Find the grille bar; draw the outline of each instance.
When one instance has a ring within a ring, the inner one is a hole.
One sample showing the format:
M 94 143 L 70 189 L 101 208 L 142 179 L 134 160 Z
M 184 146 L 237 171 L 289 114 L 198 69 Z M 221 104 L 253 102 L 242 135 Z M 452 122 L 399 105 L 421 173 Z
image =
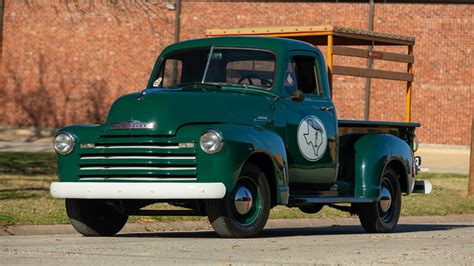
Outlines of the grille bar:
M 177 171 L 181 170 L 185 171 L 192 170 L 196 170 L 196 167 L 166 167 L 146 166 L 80 166 L 80 170 L 164 170 Z
M 95 149 L 180 149 L 179 146 L 179 145 L 168 146 L 150 145 L 105 145 L 97 145 L 96 144 Z
M 132 177 L 134 176 L 128 177 L 94 177 L 90 176 L 92 177 L 80 177 L 80 180 L 89 181 L 102 181 L 109 180 L 122 181 L 126 180 L 143 181 L 194 181 L 198 179 L 195 177 Z
M 178 160 L 194 160 L 197 158 L 194 156 L 152 156 L 154 155 L 148 156 L 132 156 L 134 155 L 129 156 L 117 155 L 119 156 L 111 155 L 104 155 L 102 156 L 81 156 L 81 160 L 105 159 L 153 159 L 157 159 Z

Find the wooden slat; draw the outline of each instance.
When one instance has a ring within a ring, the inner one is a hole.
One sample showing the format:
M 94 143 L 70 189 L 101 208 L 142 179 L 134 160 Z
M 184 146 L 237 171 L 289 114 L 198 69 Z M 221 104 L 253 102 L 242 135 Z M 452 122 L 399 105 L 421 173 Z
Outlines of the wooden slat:
M 345 27 L 333 26 L 332 30 L 335 36 L 343 36 L 343 34 L 347 34 L 347 35 L 355 37 L 357 40 L 359 36 L 364 36 L 371 37 L 375 40 L 383 40 L 391 42 L 403 42 L 409 44 L 414 45 L 415 38 L 411 36 L 405 36 L 385 33 L 379 32 L 370 31 L 359 29 Z
M 403 40 L 388 38 L 386 38 L 382 36 L 372 35 L 353 34 L 345 33 L 338 33 L 334 32 L 333 34 L 335 37 L 348 39 L 349 41 L 350 39 L 357 40 L 364 40 L 372 42 L 376 45 L 390 45 L 388 44 L 395 45 L 413 45 L 415 41 L 401 39 Z
M 350 56 L 354 57 L 369 58 L 390 61 L 406 63 L 414 63 L 414 56 L 412 55 L 394 53 L 377 51 L 373 51 L 374 53 L 382 55 L 380 56 L 369 56 L 369 51 L 367 50 L 354 48 L 335 46 L 334 49 L 334 54 L 337 55 Z
M 411 74 L 398 72 L 379 70 L 368 69 L 343 66 L 336 66 L 336 64 L 333 68 L 333 74 L 353 76 L 359 77 L 374 78 L 394 80 L 407 81 L 413 81 L 415 75 Z

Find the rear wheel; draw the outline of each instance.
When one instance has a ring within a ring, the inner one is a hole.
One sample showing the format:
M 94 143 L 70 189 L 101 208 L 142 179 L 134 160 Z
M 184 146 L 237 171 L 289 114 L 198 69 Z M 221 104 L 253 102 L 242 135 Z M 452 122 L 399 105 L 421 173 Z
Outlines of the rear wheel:
M 247 165 L 244 168 L 232 192 L 227 194 L 224 199 L 207 201 L 206 206 L 206 211 L 211 224 L 219 236 L 224 237 L 250 237 L 258 235 L 263 229 L 268 219 L 271 206 L 271 200 L 269 184 L 265 175 L 259 168 L 253 165 Z
M 394 230 L 399 220 L 401 207 L 401 191 L 397 175 L 393 169 L 389 168 L 385 170 L 385 171 L 381 179 L 380 192 L 380 200 L 376 202 L 368 204 L 361 204 L 359 207 L 359 218 L 362 225 L 366 232 L 373 233 L 388 233 Z
M 67 199 L 65 200 L 67 214 L 72 225 L 78 232 L 85 236 L 112 236 L 119 232 L 124 226 L 128 220 L 128 216 L 121 213 L 113 206 L 108 204 L 102 200 L 78 199 Z

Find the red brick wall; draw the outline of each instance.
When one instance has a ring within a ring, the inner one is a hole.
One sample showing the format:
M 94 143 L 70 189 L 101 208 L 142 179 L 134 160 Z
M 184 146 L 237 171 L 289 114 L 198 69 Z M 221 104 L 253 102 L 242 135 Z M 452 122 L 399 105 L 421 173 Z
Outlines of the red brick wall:
M 91 4 L 79 1 L 58 2 L 36 1 L 5 1 L 3 49 L 0 101 L 0 125 L 16 125 L 61 126 L 65 124 L 91 122 L 103 120 L 109 106 L 116 96 L 139 90 L 145 86 L 156 57 L 163 47 L 173 42 L 175 12 L 166 9 L 163 1 L 131 1 L 117 0 Z M 416 36 L 414 73 L 413 120 L 422 122 L 422 128 L 417 131 L 422 143 L 431 143 L 468 145 L 470 141 L 471 118 L 474 111 L 473 63 L 474 33 L 474 5 L 416 4 L 375 4 L 375 31 Z M 313 25 L 329 24 L 359 28 L 367 28 L 368 5 L 344 3 L 296 3 L 198 2 L 184 1 L 182 7 L 180 40 L 203 37 L 206 29 L 213 28 L 264 26 Z M 405 118 L 404 96 L 405 86 L 402 82 L 392 82 L 372 80 L 371 120 L 401 121 Z M 345 77 L 336 77 L 334 98 L 340 119 L 363 119 L 365 79 Z M 376 62 L 375 68 L 388 68 L 388 64 Z M 367 65 L 364 60 L 355 60 L 362 66 Z

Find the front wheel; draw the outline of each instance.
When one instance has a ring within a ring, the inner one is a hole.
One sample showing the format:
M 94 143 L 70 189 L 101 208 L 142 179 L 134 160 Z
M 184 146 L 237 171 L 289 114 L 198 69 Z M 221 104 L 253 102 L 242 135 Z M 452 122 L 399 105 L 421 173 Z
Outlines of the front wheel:
M 206 206 L 206 210 L 209 221 L 219 236 L 224 237 L 250 237 L 258 235 L 263 229 L 268 219 L 271 206 L 271 200 L 269 184 L 265 175 L 257 166 L 247 164 L 244 168 L 232 192 L 227 194 L 224 199 L 207 201 Z
M 67 199 L 65 200 L 67 214 L 72 225 L 78 232 L 85 236 L 112 236 L 119 232 L 124 226 L 128 220 L 128 216 L 119 212 L 115 207 L 102 200 L 78 199 Z
M 361 204 L 359 207 L 359 218 L 362 225 L 366 232 L 371 233 L 388 233 L 394 230 L 399 220 L 401 207 L 401 191 L 397 175 L 393 169 L 389 168 L 385 170 L 381 179 L 380 190 L 380 199 L 376 202 L 368 204 Z

